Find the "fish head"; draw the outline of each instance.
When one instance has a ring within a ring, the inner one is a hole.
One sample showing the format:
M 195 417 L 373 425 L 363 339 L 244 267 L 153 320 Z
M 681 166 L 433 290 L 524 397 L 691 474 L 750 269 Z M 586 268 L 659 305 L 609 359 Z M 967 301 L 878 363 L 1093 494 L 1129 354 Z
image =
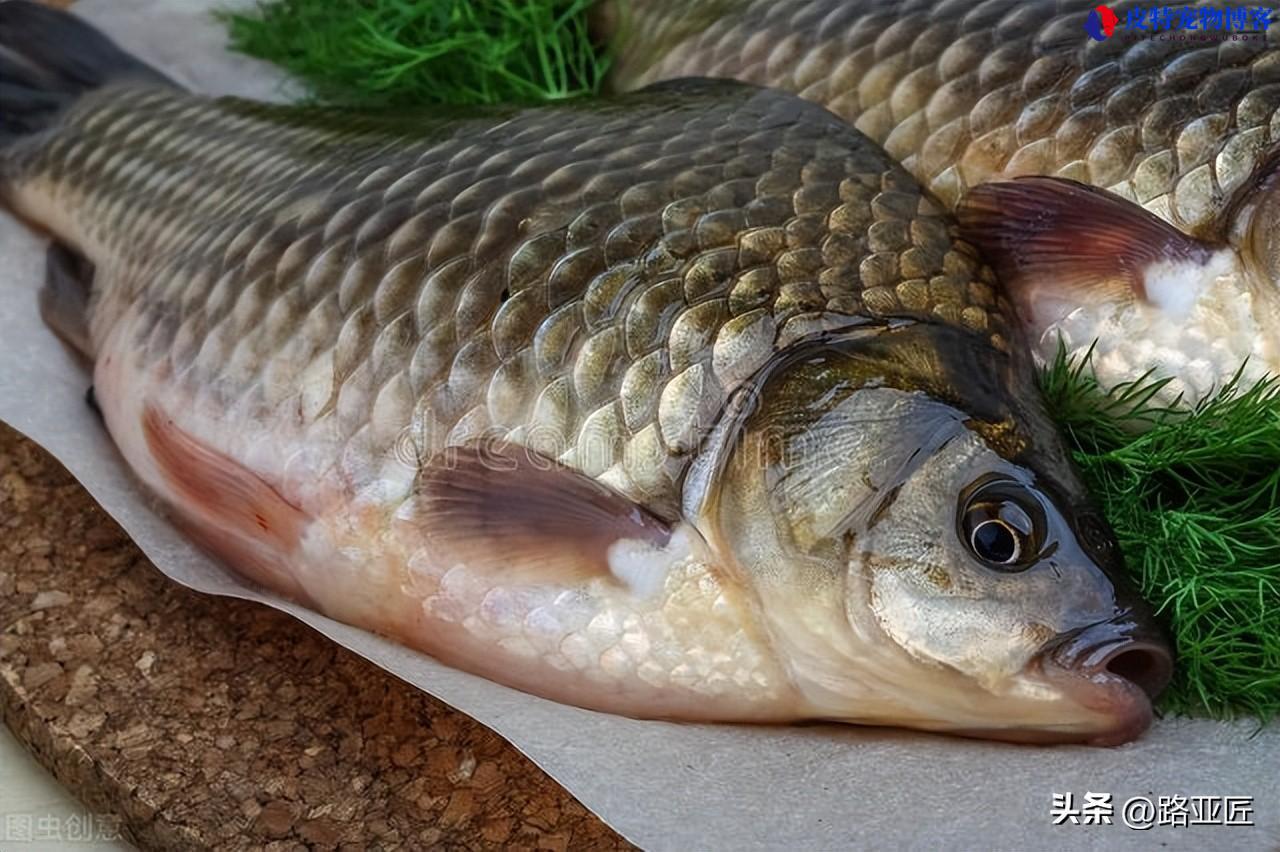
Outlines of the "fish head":
M 771 643 L 815 717 L 852 722 L 897 725 L 1014 741 L 1120 743 L 1138 736 L 1152 720 L 1151 700 L 1169 680 L 1173 657 L 1146 607 L 1123 585 L 1119 552 L 1106 524 L 1091 508 L 1052 425 L 1036 408 L 1033 378 L 1012 359 L 960 329 L 917 324 L 816 342 L 781 358 L 713 433 L 691 481 L 703 500 L 686 502 L 712 546 L 751 593 Z
M 957 731 L 1007 740 L 1040 742 L 1080 740 L 1097 744 L 1117 744 L 1136 738 L 1152 721 L 1151 700 L 1166 686 L 1172 672 L 1172 655 L 1148 609 L 1116 578 L 1120 567 L 1116 548 L 1096 545 L 1108 533 L 1094 518 L 1079 517 L 1059 495 L 1061 490 L 1027 467 L 1012 462 L 987 444 L 980 433 L 966 428 L 904 476 L 893 499 L 873 522 L 864 523 L 851 540 L 846 604 L 850 621 L 860 618 L 914 662 L 916 696 Z

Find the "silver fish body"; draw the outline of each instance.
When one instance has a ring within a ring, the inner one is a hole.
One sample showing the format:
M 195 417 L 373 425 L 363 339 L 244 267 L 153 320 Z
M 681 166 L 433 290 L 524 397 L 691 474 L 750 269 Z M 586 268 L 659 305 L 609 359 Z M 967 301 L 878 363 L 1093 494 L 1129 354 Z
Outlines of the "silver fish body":
M 1147 726 L 1151 695 L 1169 678 L 1169 653 L 1145 610 L 1114 579 L 1117 556 L 1036 397 L 1029 363 L 992 276 L 943 208 L 875 145 L 824 110 L 786 94 L 725 82 L 686 81 L 615 99 L 445 115 L 376 115 L 199 98 L 156 83 L 103 80 L 34 118 L 0 148 L 0 198 L 57 238 L 45 311 L 53 326 L 93 361 L 96 398 L 122 455 L 194 538 L 248 578 L 341 620 L 378 631 L 457 666 L 550 698 L 642 717 L 769 721 L 821 718 L 956 731 L 1008 739 L 1127 741 Z M 65 17 L 14 1 L 0 5 L 0 42 L 16 31 L 63 32 Z M 55 51 L 27 57 L 56 82 L 68 58 Z M 48 92 L 21 76 L 8 105 L 15 109 Z M 74 294 L 78 254 L 93 266 L 87 301 Z

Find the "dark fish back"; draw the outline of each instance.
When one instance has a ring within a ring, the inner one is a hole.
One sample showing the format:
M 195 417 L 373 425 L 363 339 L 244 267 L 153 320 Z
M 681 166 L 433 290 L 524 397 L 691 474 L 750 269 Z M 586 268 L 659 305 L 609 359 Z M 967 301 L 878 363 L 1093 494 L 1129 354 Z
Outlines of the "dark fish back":
M 26 186 L 45 187 L 74 223 L 74 243 L 97 265 L 94 340 L 124 322 L 145 362 L 163 363 L 208 414 L 252 421 L 295 409 L 302 429 L 322 428 L 367 460 L 389 453 L 412 424 L 411 452 L 423 458 L 447 444 L 490 432 L 530 444 L 632 493 L 667 493 L 729 392 L 777 349 L 814 330 L 874 318 L 910 318 L 952 324 L 1008 348 L 1005 309 L 972 248 L 956 239 L 952 219 L 877 147 L 826 111 L 793 96 L 728 82 L 687 81 L 616 99 L 413 119 L 201 99 L 164 89 L 108 88 L 82 100 L 47 144 L 19 152 Z
M 1121 23 L 1110 38 L 1095 41 L 1084 29 L 1094 0 L 989 0 L 979 3 L 926 0 L 789 0 L 729 0 L 690 4 L 671 0 L 618 0 L 604 22 L 620 39 L 613 81 L 622 90 L 674 76 L 702 74 L 779 87 L 825 105 L 879 143 L 946 203 L 953 206 L 970 187 L 992 177 L 1048 173 L 1103 187 L 1140 204 L 1190 233 L 1214 236 L 1225 200 L 1244 186 L 1280 137 L 1280 25 L 1259 24 L 1252 15 L 1269 9 L 1241 2 L 1214 3 L 1210 11 L 1240 12 L 1246 30 L 1200 22 L 1200 7 L 1111 3 Z M 1177 16 L 1187 9 L 1195 29 L 1155 29 L 1151 9 Z M 1130 11 L 1141 17 L 1145 30 L 1126 27 Z

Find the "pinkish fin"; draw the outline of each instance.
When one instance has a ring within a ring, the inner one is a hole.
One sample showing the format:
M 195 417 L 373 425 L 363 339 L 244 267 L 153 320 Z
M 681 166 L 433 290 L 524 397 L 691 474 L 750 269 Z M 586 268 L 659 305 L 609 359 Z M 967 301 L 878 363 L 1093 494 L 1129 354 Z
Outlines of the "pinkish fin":
M 1034 310 L 1040 302 L 1075 303 L 1147 299 L 1144 271 L 1155 262 L 1187 262 L 1204 265 L 1215 249 L 1185 234 L 1139 206 L 1109 192 L 1065 179 L 1049 177 L 1025 177 L 1009 181 L 983 184 L 970 191 L 957 210 L 962 236 L 981 250 L 1018 306 L 1024 320 L 1044 320 Z
M 283 567 L 284 557 L 296 548 L 310 517 L 285 499 L 263 479 L 233 459 L 209 447 L 180 429 L 170 418 L 154 406 L 146 406 L 142 418 L 143 434 L 154 461 L 173 493 L 177 520 L 201 545 L 258 583 L 305 601 L 306 596 Z
M 525 582 L 575 582 L 612 573 L 608 553 L 615 542 L 630 541 L 656 549 L 664 548 L 672 536 L 668 525 L 646 509 L 579 472 L 524 447 L 508 443 L 487 443 L 448 448 L 439 454 L 421 471 L 413 520 L 425 535 L 436 560 L 462 564 L 481 570 L 494 570 Z

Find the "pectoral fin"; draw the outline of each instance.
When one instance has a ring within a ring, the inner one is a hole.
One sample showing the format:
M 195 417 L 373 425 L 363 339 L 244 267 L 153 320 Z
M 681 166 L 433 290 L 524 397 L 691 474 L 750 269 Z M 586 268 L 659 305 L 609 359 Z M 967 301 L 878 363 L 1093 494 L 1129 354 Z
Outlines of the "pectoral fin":
M 1169 281 L 1168 269 L 1192 269 L 1188 279 L 1195 280 L 1194 270 L 1208 265 L 1218 248 L 1186 235 L 1141 207 L 1107 191 L 1062 178 L 1028 177 L 979 185 L 964 198 L 958 211 L 962 236 L 981 250 L 1012 296 L 1024 320 L 1037 323 L 1053 322 L 1066 307 L 1099 302 L 1184 300 L 1152 289 L 1153 275 Z
M 673 539 L 671 527 L 648 510 L 581 473 L 517 444 L 472 444 L 449 448 L 437 455 L 421 472 L 411 514 L 434 558 L 439 564 L 461 564 L 478 571 L 495 571 L 514 582 L 543 583 L 570 583 L 607 575 L 634 587 L 637 551 L 661 552 Z

